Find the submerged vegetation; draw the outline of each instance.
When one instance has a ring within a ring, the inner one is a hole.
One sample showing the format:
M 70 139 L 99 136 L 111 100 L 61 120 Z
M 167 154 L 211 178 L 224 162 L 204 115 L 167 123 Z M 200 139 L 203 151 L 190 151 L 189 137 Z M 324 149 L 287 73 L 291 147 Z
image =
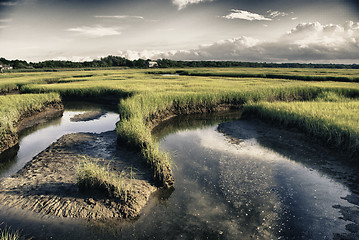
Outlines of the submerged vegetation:
M 153 170 L 154 177 L 159 186 L 171 187 L 174 181 L 171 170 L 171 162 L 167 154 L 159 150 L 157 141 L 152 135 L 152 130 L 160 121 L 173 116 L 194 113 L 211 112 L 245 107 L 245 111 L 254 112 L 258 115 L 278 121 L 288 122 L 288 126 L 297 124 L 301 128 L 303 124 L 314 131 L 306 131 L 312 136 L 320 137 L 336 146 L 343 146 L 352 155 L 359 150 L 358 131 L 355 127 L 358 121 L 352 108 L 358 109 L 359 95 L 358 70 L 308 69 L 244 68 L 202 68 L 200 69 L 169 69 L 165 71 L 153 70 L 148 74 L 150 70 L 128 69 L 106 70 L 27 73 L 8 73 L 0 76 L 0 87 L 4 92 L 12 84 L 17 87 L 22 94 L 20 98 L 30 93 L 38 93 L 42 94 L 56 92 L 63 97 L 74 98 L 85 98 L 97 101 L 103 100 L 113 104 L 117 104 L 121 120 L 117 125 L 118 143 L 126 145 L 141 152 L 143 158 Z M 323 134 L 330 128 L 329 135 Z M 342 135 L 346 131 L 350 136 Z M 179 72 L 183 75 L 172 75 Z M 7 121 L 0 120 L 2 125 Z M 334 142 L 333 139 L 342 139 Z M 289 119 L 295 119 L 289 123 Z M 316 127 L 312 126 L 314 122 Z

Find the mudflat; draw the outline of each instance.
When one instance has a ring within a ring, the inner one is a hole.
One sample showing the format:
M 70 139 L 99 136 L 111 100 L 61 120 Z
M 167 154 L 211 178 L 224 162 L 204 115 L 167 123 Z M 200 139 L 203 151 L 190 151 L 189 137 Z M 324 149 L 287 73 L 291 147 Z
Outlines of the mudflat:
M 105 114 L 107 112 L 100 110 L 96 110 L 98 111 L 93 111 L 82 113 L 84 114 L 79 114 L 71 118 L 70 120 L 74 122 L 78 122 L 85 121 L 94 120 L 99 118 Z
M 29 210 L 40 213 L 61 217 L 92 219 L 100 220 L 113 219 L 135 218 L 140 212 L 147 202 L 151 194 L 157 190 L 152 181 L 152 177 L 151 172 L 139 158 L 138 154 L 123 149 L 116 144 L 117 136 L 115 131 L 98 134 L 86 133 L 78 133 L 65 135 L 35 157 L 22 169 L 14 175 L 0 181 L 0 201 L 2 205 Z M 126 172 L 134 172 L 133 177 L 126 180 L 131 182 L 132 186 L 132 190 L 126 202 L 122 200 L 108 197 L 103 193 L 94 191 L 88 192 L 83 192 L 78 190 L 77 181 L 77 166 L 84 156 L 110 166 L 113 171 Z

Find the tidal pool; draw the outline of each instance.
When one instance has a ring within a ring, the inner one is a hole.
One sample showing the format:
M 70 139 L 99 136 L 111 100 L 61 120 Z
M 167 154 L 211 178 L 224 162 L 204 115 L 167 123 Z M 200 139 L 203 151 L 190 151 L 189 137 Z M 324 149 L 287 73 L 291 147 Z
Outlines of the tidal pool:
M 73 219 L 55 218 L 4 207 L 0 207 L 0 220 L 16 229 L 23 229 L 23 233 L 36 239 L 196 239 L 357 239 L 359 205 L 357 168 L 346 166 L 344 157 L 306 140 L 302 135 L 274 128 L 257 121 L 242 120 L 228 121 L 240 116 L 239 112 L 230 114 L 200 115 L 176 118 L 164 122 L 153 131 L 160 143 L 160 148 L 170 154 L 174 162 L 175 191 L 158 191 L 143 210 L 138 219 L 131 221 L 91 222 Z
M 7 177 L 15 173 L 19 170 L 29 161 L 35 156 L 63 135 L 73 133 L 84 132 L 98 133 L 115 130 L 115 123 L 119 121 L 119 115 L 113 112 L 105 112 L 100 118 L 88 121 L 74 122 L 70 120 L 73 117 L 88 111 L 97 110 L 102 106 L 92 106 L 85 103 L 72 103 L 67 106 L 61 118 L 58 118 L 45 123 L 40 124 L 23 132 L 20 136 L 19 145 L 13 149 L 13 156 L 6 156 L 6 160 L 0 163 L 0 178 Z

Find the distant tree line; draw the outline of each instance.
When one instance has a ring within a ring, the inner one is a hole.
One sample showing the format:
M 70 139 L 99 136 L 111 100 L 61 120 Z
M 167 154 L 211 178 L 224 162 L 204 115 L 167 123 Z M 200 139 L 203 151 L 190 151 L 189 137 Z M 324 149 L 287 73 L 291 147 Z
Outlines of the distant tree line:
M 130 60 L 117 56 L 108 56 L 98 60 L 79 62 L 52 60 L 43 61 L 35 63 L 22 60 L 7 60 L 4 58 L 0 58 L 0 64 L 10 65 L 15 69 L 44 69 L 67 68 L 92 68 L 115 67 L 143 68 L 147 68 L 149 59 L 145 60 L 144 59 Z M 298 63 L 282 63 L 250 62 L 228 61 L 178 61 L 167 59 L 159 59 L 155 61 L 158 63 L 158 68 L 164 68 L 209 67 L 249 67 L 258 68 L 262 67 L 273 68 L 322 68 L 345 69 L 359 69 L 359 65 L 355 64 L 316 64 L 308 63 L 310 64 Z

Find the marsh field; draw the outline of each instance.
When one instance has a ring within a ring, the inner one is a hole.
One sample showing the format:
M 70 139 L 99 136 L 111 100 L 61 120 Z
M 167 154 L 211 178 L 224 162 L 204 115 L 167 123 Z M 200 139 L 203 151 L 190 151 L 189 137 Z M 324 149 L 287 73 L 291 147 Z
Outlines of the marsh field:
M 223 68 L 153 69 L 113 69 L 91 70 L 63 70 L 44 72 L 13 72 L 0 74 L 0 136 L 1 142 L 0 219 L 2 232 L 15 232 L 25 239 L 74 239 L 78 238 L 109 239 L 179 239 L 357 239 L 359 235 L 359 180 L 357 175 L 359 162 L 359 70 L 344 69 Z

